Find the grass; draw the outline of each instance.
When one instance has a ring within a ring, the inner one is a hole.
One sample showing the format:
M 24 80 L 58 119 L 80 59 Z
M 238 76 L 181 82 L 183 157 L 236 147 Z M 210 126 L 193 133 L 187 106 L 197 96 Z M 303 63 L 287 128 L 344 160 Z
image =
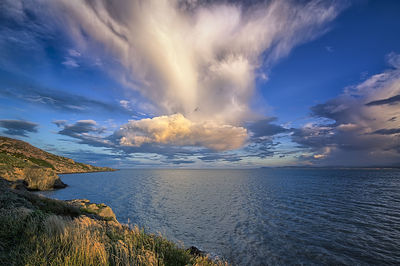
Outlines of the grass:
M 84 215 L 80 210 L 69 205 L 65 202 L 41 197 L 24 191 L 15 191 L 4 187 L 0 181 L 0 265 L 226 265 L 226 263 L 213 261 L 205 257 L 198 257 L 191 255 L 188 251 L 159 235 L 150 234 L 135 226 L 122 225 L 117 222 L 91 218 Z
M 0 151 L 0 162 L 14 167 L 20 167 L 20 168 L 32 166 L 32 164 L 35 165 L 46 168 L 50 168 L 54 170 L 54 166 L 50 163 L 44 160 L 37 158 L 32 157 L 28 157 L 21 153 L 11 153 L 3 151 Z M 30 160 L 31 164 L 27 162 Z

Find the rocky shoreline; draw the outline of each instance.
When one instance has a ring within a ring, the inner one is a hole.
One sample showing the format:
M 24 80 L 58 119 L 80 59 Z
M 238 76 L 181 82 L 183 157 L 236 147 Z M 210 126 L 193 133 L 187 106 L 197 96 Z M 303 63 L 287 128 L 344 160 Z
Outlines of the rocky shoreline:
M 120 224 L 111 208 L 103 203 L 93 203 L 86 199 L 78 199 L 66 201 L 51 199 L 29 191 L 19 182 L 10 182 L 0 177 L 0 265 L 40 265 L 44 264 L 69 265 L 204 265 L 227 265 L 227 262 L 211 260 L 206 254 L 195 247 L 185 248 L 178 246 L 159 235 L 150 234 L 139 228 Z
M 0 137 L 0 265 L 226 265 L 226 262 L 210 260 L 206 254 L 195 247 L 185 248 L 167 240 L 159 235 L 150 234 L 137 227 L 120 224 L 111 208 L 103 203 L 93 203 L 86 199 L 77 199 L 65 201 L 47 198 L 30 191 L 38 191 L 64 188 L 68 185 L 62 182 L 58 174 L 81 173 L 108 171 L 116 171 L 111 168 L 94 166 L 76 162 L 71 159 L 48 153 L 22 141 L 4 137 Z
M 72 159 L 52 154 L 33 146 L 26 142 L 19 140 L 0 136 L 0 176 L 5 179 L 12 182 L 19 182 L 29 190 L 47 190 L 63 188 L 68 186 L 61 181 L 58 175 L 60 174 L 81 173 L 115 171 L 116 169 L 105 167 L 99 167 L 87 164 L 76 162 Z

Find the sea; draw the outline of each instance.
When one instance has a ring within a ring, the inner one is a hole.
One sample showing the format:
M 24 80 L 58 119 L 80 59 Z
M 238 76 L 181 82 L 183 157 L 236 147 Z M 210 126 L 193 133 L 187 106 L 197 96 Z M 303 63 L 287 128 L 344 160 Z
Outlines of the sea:
M 160 233 L 168 239 L 186 247 L 194 246 L 209 253 L 211 257 L 224 259 L 234 265 L 365 265 L 400 264 L 400 170 L 392 169 L 375 169 L 262 168 L 244 170 L 200 169 L 125 169 L 114 172 L 75 174 L 61 175 L 62 180 L 69 185 L 64 189 L 40 193 L 48 197 L 65 200 L 70 199 L 85 198 L 97 203 L 105 203 L 113 209 L 119 221 L 123 223 L 135 224 L 151 233 Z

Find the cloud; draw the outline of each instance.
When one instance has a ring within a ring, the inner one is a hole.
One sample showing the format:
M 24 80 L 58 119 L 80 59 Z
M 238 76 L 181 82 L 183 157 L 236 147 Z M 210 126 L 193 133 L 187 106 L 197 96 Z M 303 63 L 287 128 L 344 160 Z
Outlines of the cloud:
M 62 129 L 59 133 L 61 134 L 68 135 L 85 133 L 92 132 L 100 133 L 104 132 L 105 128 L 98 128 L 97 125 L 96 121 L 92 120 L 80 120 L 75 123 L 76 124 L 68 125 L 65 121 L 55 120 L 57 121 L 52 122 L 58 126 L 63 126 L 63 131 Z
M 73 94 L 67 92 L 44 87 L 35 85 L 34 81 L 25 80 L 18 76 L 14 76 L 10 75 L 14 80 L 3 80 L 0 91 L 0 95 L 4 97 L 18 99 L 25 102 L 67 112 L 80 113 L 96 113 L 100 111 L 110 113 L 118 113 L 132 116 L 130 115 L 144 116 L 131 109 L 126 109 L 116 102 L 115 103 L 105 102 L 94 99 L 90 99 L 84 96 Z
M 332 2 L 312 1 L 305 4 L 298 4 L 293 1 L 272 1 L 248 6 L 237 3 L 218 2 L 214 3 L 205 2 L 169 1 L 121 1 L 110 3 L 106 1 L 79 1 L 61 0 L 50 3 L 58 10 L 62 10 L 70 32 L 77 43 L 87 47 L 91 45 L 87 40 L 88 35 L 97 43 L 104 45 L 122 64 L 126 70 L 127 80 L 131 79 L 140 84 L 132 86 L 159 107 L 162 114 L 180 113 L 195 122 L 207 120 L 212 116 L 214 120 L 224 124 L 237 124 L 251 113 L 248 106 L 254 85 L 255 71 L 265 61 L 268 65 L 288 54 L 294 46 L 315 37 L 322 32 L 325 24 L 335 18 L 341 8 Z
M 258 69 L 263 65 L 268 67 L 282 57 L 287 55 L 293 47 L 316 37 L 325 31 L 325 25 L 336 17 L 342 7 L 334 2 L 311 1 L 301 4 L 294 1 L 272 1 L 250 5 L 220 1 L 212 3 L 207 1 L 168 1 L 162 0 L 109 2 L 100 0 L 88 1 L 61 0 L 48 2 L 50 9 L 60 16 L 60 21 L 79 49 L 87 54 L 101 47 L 122 64 L 124 71 L 117 73 L 113 70 L 109 69 L 123 84 L 138 91 L 157 107 L 157 115 L 172 116 L 179 113 L 197 128 L 206 125 L 216 132 L 224 133 L 240 127 L 248 118 L 254 115 L 249 105 L 253 92 Z M 203 139 L 196 141 L 190 136 L 181 139 L 169 138 L 172 143 L 183 145 L 195 145 L 194 143 L 215 149 L 230 149 L 238 146 L 213 143 Z M 155 143 L 150 131 L 145 132 L 151 135 L 145 137 L 143 129 L 140 136 L 128 134 L 126 144 L 137 145 L 143 141 Z M 201 138 L 206 136 L 197 129 L 196 136 Z M 127 107 L 127 102 L 121 102 L 121 107 Z
M 124 108 L 128 110 L 129 110 L 131 109 L 130 104 L 130 102 L 126 100 L 120 100 L 120 105 Z
M 334 50 L 332 46 L 326 46 L 325 48 L 327 52 L 332 53 L 334 52 Z
M 274 124 L 270 123 L 276 120 L 276 118 L 272 117 L 268 118 L 266 118 L 259 120 L 258 120 L 252 123 L 247 127 L 252 133 L 252 137 L 254 138 L 267 137 L 275 135 L 281 133 L 288 132 L 288 129 L 285 128 L 279 125 Z
M 32 133 L 36 133 L 37 131 L 38 124 L 32 122 L 21 120 L 0 120 L 0 127 L 7 129 L 2 132 L 6 134 L 14 136 L 21 136 L 26 137 L 28 132 Z
M 388 104 L 395 104 L 399 102 L 400 102 L 400 95 L 397 95 L 384 99 L 372 101 L 366 104 L 368 106 L 374 106 Z
M 25 0 L 17 0 L 18 4 L 7 1 L 4 8 L 15 12 L 15 20 L 29 20 L 28 12 L 38 17 L 37 24 L 46 24 L 45 30 L 50 27 L 49 32 L 64 32 L 72 39 L 74 49 L 70 49 L 63 64 L 68 67 L 79 67 L 77 59 L 82 54 L 107 61 L 107 57 L 119 62 L 122 69 L 111 67 L 107 64 L 101 65 L 126 86 L 138 92 L 156 107 L 155 118 L 180 114 L 192 124 L 191 129 L 192 133 L 182 138 L 168 138 L 170 142 L 179 145 L 198 145 L 209 148 L 221 150 L 236 148 L 238 143 L 244 143 L 240 128 L 248 119 L 253 120 L 256 116 L 250 106 L 256 77 L 266 79 L 268 70 L 276 61 L 289 54 L 293 47 L 313 39 L 326 32 L 328 23 L 333 20 L 345 6 L 335 1 L 251 1 L 234 2 L 224 1 L 147 0 L 119 1 L 94 0 L 90 1 L 68 0 L 43 0 L 39 8 L 34 4 L 25 4 Z M 213 143 L 217 137 L 206 135 L 208 131 L 236 136 L 235 144 Z M 140 136 L 135 136 L 133 145 L 137 145 L 139 137 L 156 144 L 152 131 L 142 130 Z M 129 110 L 127 102 L 121 102 L 121 109 Z M 72 104 L 69 109 L 86 107 Z M 192 136 L 201 137 L 197 142 Z M 41 101 L 47 101 L 46 98 L 39 97 Z M 135 99 L 127 99 L 132 103 Z M 130 138 L 133 133 L 127 133 Z
M 217 124 L 211 121 L 201 122 L 193 122 L 186 118 L 181 113 L 168 116 L 163 116 L 138 120 L 132 120 L 127 124 L 122 126 L 118 133 L 122 136 L 120 140 L 120 144 L 126 146 L 140 146 L 147 143 L 166 144 L 181 146 L 202 146 L 210 149 L 222 151 L 227 150 L 236 149 L 242 146 L 245 142 L 247 138 L 247 132 L 245 128 L 226 125 Z
M 166 163 L 171 163 L 176 165 L 185 164 L 191 164 L 195 162 L 196 161 L 190 160 L 174 160 L 170 161 L 166 161 Z
M 69 68 L 76 68 L 80 66 L 80 65 L 77 61 L 77 57 L 78 59 L 81 55 L 81 53 L 76 50 L 72 49 L 69 49 L 68 51 L 68 55 L 70 56 L 66 56 L 64 60 L 61 64 Z
M 248 5 L 237 3 L 197 1 L 121 1 L 111 3 L 102 0 L 88 1 L 61 0 L 49 3 L 55 12 L 59 12 L 77 46 L 86 49 L 100 44 L 120 62 L 125 71 L 117 75 L 122 83 L 138 91 L 158 108 L 157 113 L 165 115 L 148 120 L 131 122 L 124 126 L 122 141 L 123 145 L 139 146 L 145 143 L 170 143 L 176 145 L 198 145 L 217 150 L 238 149 L 244 142 L 246 130 L 239 128 L 253 113 L 249 105 L 253 92 L 257 70 L 263 65 L 270 66 L 280 58 L 287 55 L 294 46 L 314 38 L 324 32 L 324 26 L 333 19 L 343 7 L 332 1 L 311 1 L 301 4 L 294 1 L 272 1 Z M 172 119 L 178 120 L 184 124 L 177 125 Z M 122 107 L 127 107 L 127 102 L 121 102 Z M 162 129 L 157 127 L 161 124 L 167 127 Z M 232 142 L 227 141 L 227 137 L 232 137 Z M 180 118 L 173 114 L 181 114 Z M 214 134 L 226 134 L 220 136 Z
M 76 62 L 77 61 L 71 58 L 67 57 L 66 56 L 65 61 L 62 62 L 63 65 L 67 67 L 74 68 L 80 67 L 78 66 L 80 65 Z
M 96 147 L 106 147 L 110 148 L 114 146 L 112 143 L 102 135 L 106 129 L 97 125 L 96 121 L 92 120 L 79 120 L 73 124 L 69 124 L 64 120 L 57 120 L 52 122 L 58 127 L 62 129 L 57 134 L 63 135 L 74 138 L 79 140 L 79 143 L 88 145 Z
M 390 128 L 386 129 L 387 128 L 383 129 L 380 129 L 373 132 L 370 134 L 376 134 L 387 135 L 400 134 L 400 128 Z
M 69 49 L 68 52 L 68 54 L 72 57 L 80 57 L 81 55 L 82 54 L 78 51 L 73 49 Z
M 240 156 L 233 154 L 206 154 L 206 155 L 199 157 L 199 159 L 205 162 L 213 162 L 221 160 L 223 161 L 230 162 L 237 162 L 242 160 L 241 156 Z
M 295 129 L 291 139 L 302 146 L 310 149 L 311 154 L 308 159 L 312 158 L 322 163 L 328 164 L 353 165 L 357 164 L 366 166 L 377 165 L 392 165 L 400 162 L 400 121 L 396 119 L 399 113 L 400 103 L 397 99 L 400 94 L 400 70 L 396 65 L 392 65 L 393 68 L 372 76 L 360 84 L 346 88 L 343 94 L 322 104 L 317 105 L 311 108 L 313 116 L 317 118 L 324 118 L 326 122 L 306 124 L 303 128 Z M 394 55 L 390 55 L 393 61 Z

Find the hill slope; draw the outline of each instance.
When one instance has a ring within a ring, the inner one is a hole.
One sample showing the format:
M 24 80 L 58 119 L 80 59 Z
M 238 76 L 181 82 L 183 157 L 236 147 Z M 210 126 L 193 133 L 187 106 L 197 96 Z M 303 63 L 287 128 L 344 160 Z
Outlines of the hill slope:
M 10 181 L 21 182 L 29 189 L 34 190 L 46 190 L 56 188 L 62 188 L 66 186 L 59 178 L 57 174 L 64 173 L 79 173 L 105 171 L 114 171 L 114 169 L 106 167 L 98 167 L 86 164 L 75 162 L 74 160 L 64 157 L 52 154 L 35 147 L 26 142 L 10 138 L 0 136 L 0 177 Z

